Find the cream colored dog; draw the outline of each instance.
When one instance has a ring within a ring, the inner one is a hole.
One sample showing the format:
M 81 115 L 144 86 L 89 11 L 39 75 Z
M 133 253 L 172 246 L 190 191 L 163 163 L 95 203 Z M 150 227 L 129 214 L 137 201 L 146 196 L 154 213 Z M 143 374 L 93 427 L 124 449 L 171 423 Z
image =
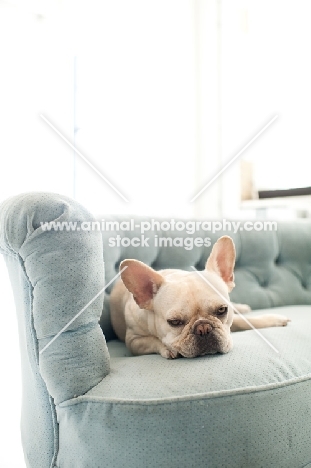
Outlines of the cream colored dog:
M 287 325 L 289 319 L 280 315 L 265 315 L 249 318 L 248 323 L 239 315 L 235 315 L 228 294 L 234 287 L 235 248 L 232 239 L 224 235 L 214 245 L 203 272 L 190 272 L 172 269 L 156 271 L 138 260 L 124 260 L 120 266 L 120 270 L 127 267 L 121 274 L 122 281 L 117 282 L 111 293 L 110 304 L 112 325 L 119 339 L 123 341 L 134 355 L 157 353 L 166 358 L 170 359 L 182 356 L 193 357 L 217 353 L 227 353 L 232 347 L 231 331 L 250 330 L 249 322 L 254 328 L 260 328 Z M 241 313 L 251 310 L 247 305 L 234 305 Z

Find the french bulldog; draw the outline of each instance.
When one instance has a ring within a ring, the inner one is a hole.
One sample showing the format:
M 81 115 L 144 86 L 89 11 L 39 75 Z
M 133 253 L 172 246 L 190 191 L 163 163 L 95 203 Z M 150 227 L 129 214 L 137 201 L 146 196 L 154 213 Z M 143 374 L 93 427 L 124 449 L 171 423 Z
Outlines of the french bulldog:
M 241 314 L 251 309 L 246 305 L 240 304 L 232 305 L 229 298 L 229 293 L 234 287 L 235 246 L 230 236 L 223 236 L 214 245 L 205 266 L 205 270 L 201 272 L 172 269 L 157 271 L 137 260 L 127 259 L 120 263 L 121 278 L 116 283 L 111 293 L 110 304 L 112 326 L 119 339 L 123 340 L 133 355 L 138 355 L 158 353 L 163 357 L 169 359 L 180 357 L 190 358 L 210 354 L 230 352 L 233 345 L 231 332 L 259 328 L 287 325 L 289 320 L 285 316 L 273 314 L 251 317 L 246 321 Z M 238 312 L 236 316 L 234 309 Z

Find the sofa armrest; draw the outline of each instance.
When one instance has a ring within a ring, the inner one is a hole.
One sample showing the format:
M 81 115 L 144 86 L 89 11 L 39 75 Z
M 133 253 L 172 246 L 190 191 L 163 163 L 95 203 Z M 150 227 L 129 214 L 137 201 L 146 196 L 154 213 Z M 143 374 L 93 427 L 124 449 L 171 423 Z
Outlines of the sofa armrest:
M 100 294 L 83 312 L 77 315 L 104 287 L 104 269 L 102 239 L 100 232 L 79 230 L 74 231 L 46 229 L 41 224 L 52 221 L 61 222 L 76 222 L 79 227 L 83 221 L 92 221 L 92 216 L 81 205 L 67 197 L 55 194 L 43 193 L 31 193 L 20 195 L 6 200 L 0 207 L 0 249 L 7 258 L 11 271 L 11 282 L 16 278 L 11 269 L 22 269 L 29 290 L 27 307 L 16 300 L 17 307 L 23 307 L 31 316 L 29 323 L 33 324 L 34 346 L 27 345 L 27 353 L 36 354 L 28 358 L 38 364 L 40 373 L 55 404 L 83 394 L 99 383 L 109 372 L 109 355 L 104 336 L 98 322 L 102 311 L 104 293 Z

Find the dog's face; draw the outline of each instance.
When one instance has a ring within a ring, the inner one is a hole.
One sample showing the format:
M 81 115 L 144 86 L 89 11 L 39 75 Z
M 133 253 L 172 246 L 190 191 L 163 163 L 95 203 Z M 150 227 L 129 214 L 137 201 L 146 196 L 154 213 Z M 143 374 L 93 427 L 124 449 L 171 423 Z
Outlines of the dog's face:
M 184 274 L 173 273 L 165 277 L 165 282 L 154 299 L 153 305 L 159 337 L 166 346 L 185 357 L 193 357 L 217 353 L 226 353 L 232 348 L 232 342 L 230 330 L 233 319 L 233 309 L 229 305 L 228 288 L 215 273 L 205 271 L 199 274 L 195 271 Z M 219 292 L 215 291 L 212 286 Z
M 128 267 L 120 274 L 127 289 L 131 292 L 136 303 L 146 313 L 142 320 L 148 320 L 148 331 L 159 339 L 172 351 L 186 357 L 193 357 L 211 354 L 228 352 L 232 347 L 230 328 L 233 320 L 233 313 L 228 294 L 234 286 L 233 270 L 235 261 L 235 249 L 231 237 L 224 236 L 216 242 L 207 261 L 204 272 L 187 272 L 180 270 L 164 270 L 157 272 L 143 263 L 136 260 L 124 260 L 119 268 Z

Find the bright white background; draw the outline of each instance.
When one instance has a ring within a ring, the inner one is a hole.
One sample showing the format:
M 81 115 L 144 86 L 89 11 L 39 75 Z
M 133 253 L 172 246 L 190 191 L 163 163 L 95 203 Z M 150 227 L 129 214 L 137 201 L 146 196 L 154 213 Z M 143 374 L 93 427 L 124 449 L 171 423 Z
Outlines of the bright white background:
M 240 166 L 238 161 L 192 204 L 188 201 L 277 113 L 280 118 L 242 155 L 254 163 L 256 187 L 276 189 L 311 185 L 309 177 L 311 110 L 309 51 L 311 36 L 309 24 L 311 5 L 308 0 L 283 1 L 279 0 L 116 0 L 77 2 L 66 0 L 24 1 L 0 1 L 0 159 L 0 200 L 24 191 L 54 191 L 74 197 L 97 215 L 113 213 L 135 213 L 159 216 L 235 217 L 240 215 Z M 4 265 L 1 258 L 0 273 L 2 300 L 2 337 L 0 341 L 0 362 L 2 373 L 0 396 L 2 404 L 1 467 L 22 467 L 19 428 L 20 397 L 21 393 L 17 330 L 13 300 Z M 43 113 L 81 152 L 130 201 L 126 204 L 101 178 L 54 133 L 40 117 Z

